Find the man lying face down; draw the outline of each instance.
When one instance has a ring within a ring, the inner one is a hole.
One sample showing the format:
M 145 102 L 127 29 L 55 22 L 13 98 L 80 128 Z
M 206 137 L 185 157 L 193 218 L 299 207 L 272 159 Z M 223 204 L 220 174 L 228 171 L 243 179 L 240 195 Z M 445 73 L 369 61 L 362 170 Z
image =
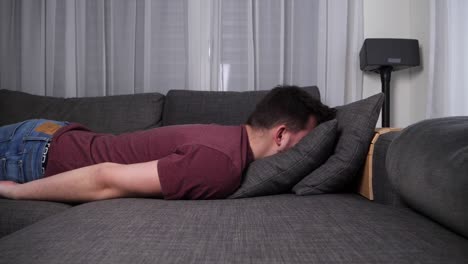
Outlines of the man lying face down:
M 243 171 L 251 162 L 290 149 L 319 124 L 335 117 L 335 110 L 324 105 L 299 88 L 292 86 L 280 86 L 270 91 L 258 105 L 245 124 L 237 126 L 207 125 L 185 125 L 169 126 L 117 135 L 95 133 L 80 124 L 41 119 L 37 119 L 0 127 L 0 157 L 2 161 L 0 171 L 0 197 L 15 199 L 42 200 L 70 202 L 82 202 L 123 197 L 150 197 L 170 199 L 214 199 L 225 198 L 240 187 Z

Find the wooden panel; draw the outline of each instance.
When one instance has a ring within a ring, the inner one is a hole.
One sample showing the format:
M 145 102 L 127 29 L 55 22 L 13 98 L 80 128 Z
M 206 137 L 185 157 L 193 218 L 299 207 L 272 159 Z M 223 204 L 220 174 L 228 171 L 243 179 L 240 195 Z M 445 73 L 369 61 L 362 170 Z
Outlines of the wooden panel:
M 373 138 L 371 142 L 366 160 L 364 167 L 362 176 L 360 181 L 358 193 L 370 200 L 374 200 L 372 179 L 373 175 L 372 174 L 373 166 L 372 162 L 374 150 L 375 143 L 376 143 L 380 135 L 390 132 L 395 131 L 401 131 L 401 128 L 377 128 Z

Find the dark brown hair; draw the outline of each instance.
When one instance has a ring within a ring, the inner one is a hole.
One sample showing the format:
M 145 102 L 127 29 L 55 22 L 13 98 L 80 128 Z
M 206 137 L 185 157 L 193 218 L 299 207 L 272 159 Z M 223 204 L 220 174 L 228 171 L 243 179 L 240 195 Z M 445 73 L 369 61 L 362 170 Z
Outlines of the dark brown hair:
M 247 120 L 247 124 L 256 128 L 260 128 L 269 129 L 279 124 L 285 124 L 291 130 L 296 132 L 305 128 L 311 115 L 315 116 L 318 124 L 335 118 L 336 110 L 321 103 L 320 100 L 314 98 L 307 92 L 296 86 L 277 86 L 268 93 L 257 105 L 254 111 Z

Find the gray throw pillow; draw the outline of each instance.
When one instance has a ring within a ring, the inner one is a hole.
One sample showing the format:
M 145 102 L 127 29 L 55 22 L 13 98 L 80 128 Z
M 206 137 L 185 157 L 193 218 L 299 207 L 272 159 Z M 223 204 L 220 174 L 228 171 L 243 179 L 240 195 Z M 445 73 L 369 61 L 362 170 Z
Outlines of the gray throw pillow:
M 390 182 L 407 204 L 414 209 L 468 238 L 468 116 L 460 116 L 425 120 L 405 128 L 398 137 L 393 141 L 388 150 L 386 164 Z
M 338 128 L 339 138 L 333 155 L 324 164 L 301 180 L 298 184 L 294 186 L 293 191 L 298 195 L 305 195 L 326 193 L 343 191 L 353 183 L 365 160 L 371 140 L 374 134 L 375 128 L 384 99 L 384 95 L 381 93 L 362 100 L 342 106 L 336 107 L 337 111 Z
M 327 160 L 333 151 L 337 134 L 337 120 L 331 120 L 320 125 L 305 136 L 301 141 L 288 151 L 281 153 L 252 162 L 245 172 L 241 186 L 237 191 L 227 198 L 238 198 L 277 194 L 287 192 L 308 173 L 318 167 Z

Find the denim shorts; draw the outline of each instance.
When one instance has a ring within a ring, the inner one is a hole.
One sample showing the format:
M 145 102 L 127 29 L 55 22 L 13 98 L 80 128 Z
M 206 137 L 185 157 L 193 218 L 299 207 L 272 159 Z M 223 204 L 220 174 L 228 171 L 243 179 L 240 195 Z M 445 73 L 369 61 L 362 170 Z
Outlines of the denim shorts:
M 18 123 L 8 125 L 0 127 L 0 180 L 7 180 L 19 183 L 23 183 L 42 178 L 44 175 L 42 164 L 46 151 L 46 146 L 51 140 L 54 133 L 60 128 L 68 124 L 68 122 L 57 121 L 41 119 L 34 119 Z

